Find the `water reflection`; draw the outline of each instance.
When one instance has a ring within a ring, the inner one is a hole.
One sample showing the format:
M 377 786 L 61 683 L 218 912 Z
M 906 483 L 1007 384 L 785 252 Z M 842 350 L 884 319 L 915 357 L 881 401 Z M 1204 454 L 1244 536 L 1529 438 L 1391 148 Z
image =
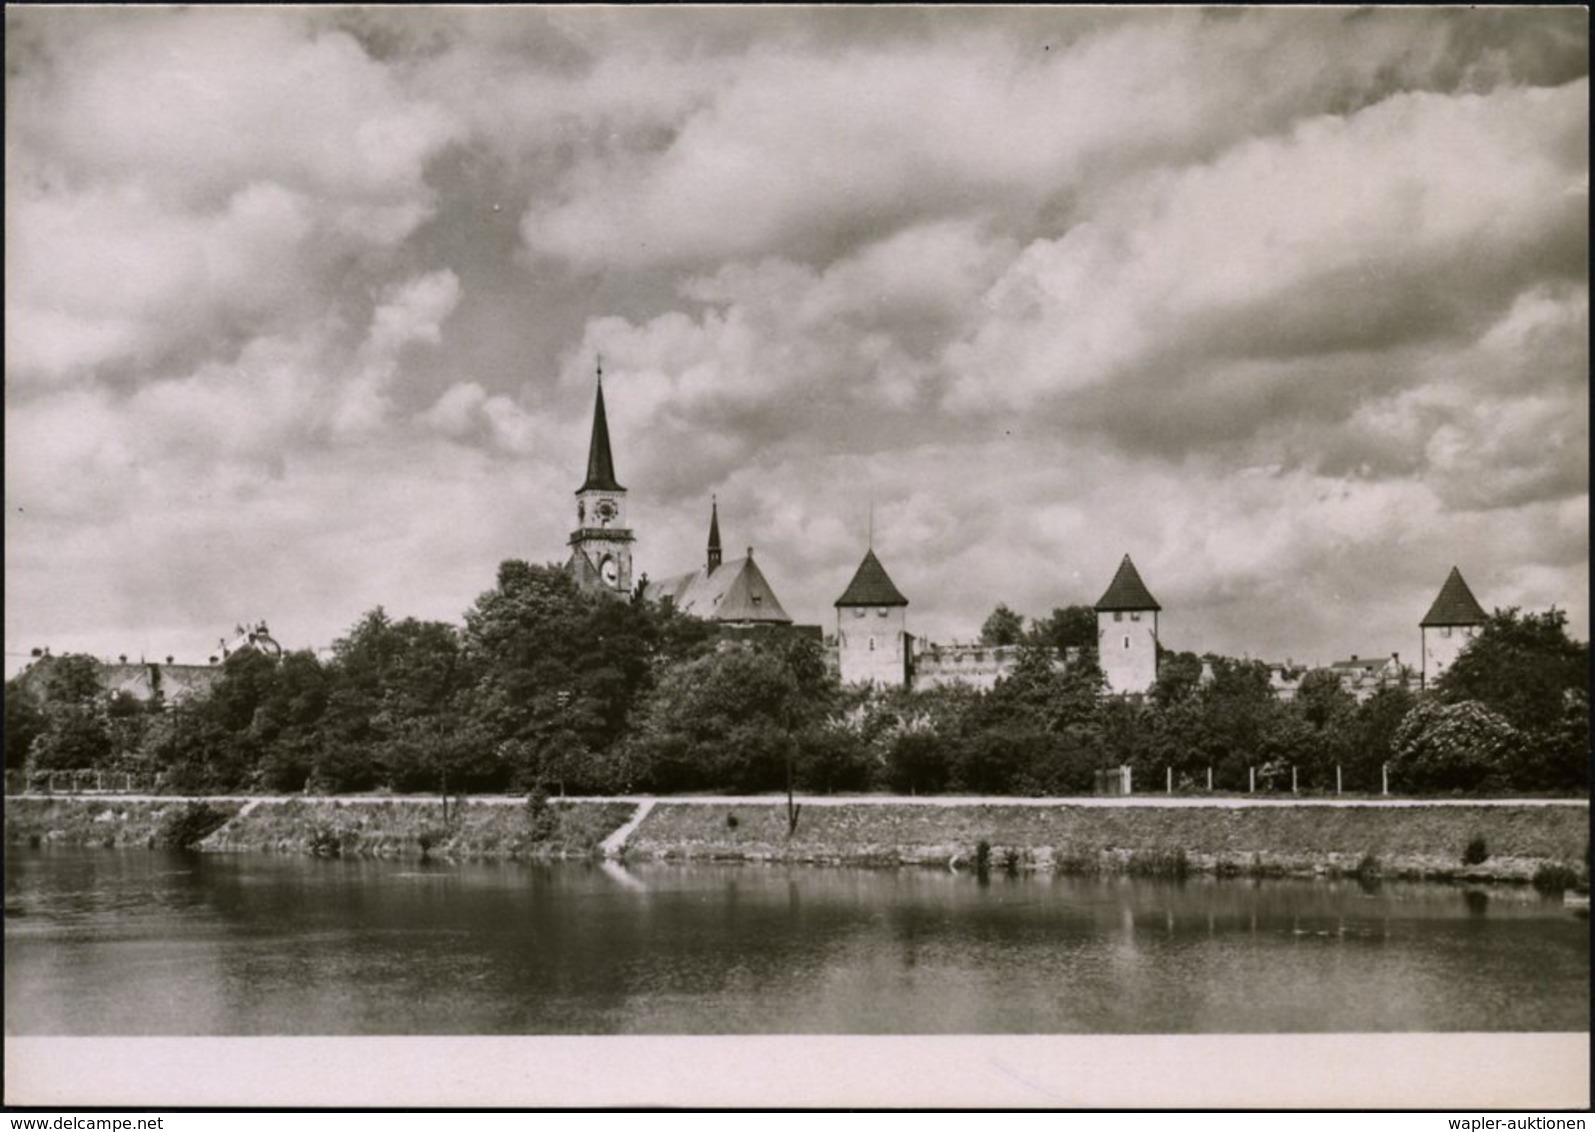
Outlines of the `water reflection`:
M 14 1033 L 147 1034 L 934 1033 L 1184 1033 L 1418 1030 L 1587 1030 L 1589 1023 L 1588 923 L 1525 890 L 1386 884 L 1370 892 L 1355 883 L 995 876 L 984 886 L 970 873 L 638 865 L 452 865 L 99 851 L 22 850 L 7 858 L 6 1032 Z

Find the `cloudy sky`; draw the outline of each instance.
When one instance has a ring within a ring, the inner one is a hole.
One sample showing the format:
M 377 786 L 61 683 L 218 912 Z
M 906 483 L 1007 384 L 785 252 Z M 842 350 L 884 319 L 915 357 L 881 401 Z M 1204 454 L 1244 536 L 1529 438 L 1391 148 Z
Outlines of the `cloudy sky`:
M 457 621 L 507 557 L 562 561 L 583 468 L 599 353 L 619 477 L 629 488 L 637 572 L 662 577 L 699 563 L 713 494 L 729 553 L 749 544 L 797 620 L 827 624 L 868 538 L 911 603 L 910 630 L 939 640 L 970 639 L 999 600 L 1030 616 L 1098 598 L 1127 552 L 1163 606 L 1163 639 L 1175 648 L 1304 661 L 1418 649 L 1417 623 L 1455 564 L 1486 606 L 1561 607 L 1588 639 L 1588 28 L 1583 10 L 806 9 L 118 9 L 6 10 L 5 648 L 9 675 L 32 647 L 202 660 L 238 620 L 266 619 L 286 647 L 325 647 L 368 609 Z

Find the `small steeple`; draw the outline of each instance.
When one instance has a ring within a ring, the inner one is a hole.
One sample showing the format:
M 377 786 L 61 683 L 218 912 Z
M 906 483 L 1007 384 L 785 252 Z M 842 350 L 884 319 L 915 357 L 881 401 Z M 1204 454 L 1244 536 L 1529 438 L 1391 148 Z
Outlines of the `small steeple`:
M 578 493 L 591 490 L 625 491 L 615 478 L 602 386 L 601 359 L 598 364 L 594 415 L 585 482 L 578 488 Z
M 707 551 L 707 568 L 711 573 L 722 564 L 722 550 L 717 513 L 717 499 L 712 494 L 711 501 L 711 521 L 708 538 Z

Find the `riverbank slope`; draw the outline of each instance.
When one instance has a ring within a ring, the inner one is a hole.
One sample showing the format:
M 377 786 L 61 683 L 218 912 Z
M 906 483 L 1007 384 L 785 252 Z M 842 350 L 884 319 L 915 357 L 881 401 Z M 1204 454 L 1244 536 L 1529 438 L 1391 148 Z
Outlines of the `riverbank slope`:
M 631 859 L 876 866 L 923 865 L 995 870 L 1245 875 L 1357 875 L 1431 879 L 1527 881 L 1549 866 L 1584 873 L 1589 852 L 1588 801 L 1304 801 L 1235 799 L 1061 799 L 813 798 L 797 800 L 795 816 L 780 797 L 572 799 L 532 805 L 519 798 L 477 798 L 452 804 L 446 817 L 437 798 L 265 798 L 197 799 L 19 796 L 5 799 L 7 844 L 180 845 L 205 851 L 258 851 L 335 856 L 535 859 L 606 854 Z

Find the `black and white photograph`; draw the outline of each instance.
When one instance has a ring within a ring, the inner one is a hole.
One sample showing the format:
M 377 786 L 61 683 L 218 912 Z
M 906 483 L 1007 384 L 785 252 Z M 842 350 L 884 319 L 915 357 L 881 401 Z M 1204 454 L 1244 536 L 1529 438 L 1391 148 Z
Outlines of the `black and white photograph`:
M 5 11 L 5 1103 L 24 1106 L 795 1107 L 1582 1109 L 1589 1106 L 1589 10 L 1571 6 L 1184 7 L 887 5 L 123 6 L 10 5 Z

